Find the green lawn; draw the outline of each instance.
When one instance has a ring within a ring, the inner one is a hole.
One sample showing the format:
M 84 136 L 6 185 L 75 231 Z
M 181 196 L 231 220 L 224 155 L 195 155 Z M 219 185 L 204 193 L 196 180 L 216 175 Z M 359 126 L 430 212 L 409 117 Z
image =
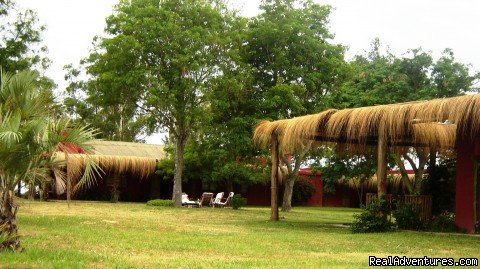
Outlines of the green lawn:
M 340 268 L 367 268 L 369 255 L 385 256 L 392 255 L 405 255 L 409 257 L 480 257 L 480 238 L 466 235 L 446 235 L 404 231 L 380 234 L 353 234 L 341 224 L 352 222 L 352 215 L 360 210 L 337 208 L 296 208 L 290 213 L 281 213 L 282 220 L 278 222 L 269 221 L 270 208 L 247 208 L 239 210 L 225 209 L 197 208 L 154 208 L 134 203 L 73 203 L 69 209 L 64 202 L 24 202 L 19 212 L 19 222 L 22 245 L 25 249 L 23 253 L 0 253 L 0 268 L 194 268 Z

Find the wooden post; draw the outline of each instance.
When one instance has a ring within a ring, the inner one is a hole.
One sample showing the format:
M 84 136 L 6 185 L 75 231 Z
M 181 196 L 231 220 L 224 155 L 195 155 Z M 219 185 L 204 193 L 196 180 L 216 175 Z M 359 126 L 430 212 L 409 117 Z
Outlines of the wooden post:
M 70 163 L 69 162 L 69 154 L 67 153 L 65 153 L 66 167 L 67 172 L 66 173 L 66 196 L 68 208 L 70 208 L 71 194 L 71 188 L 72 172 L 72 168 Z
M 377 190 L 379 199 L 382 196 L 386 195 L 387 189 L 386 183 L 387 157 L 387 146 L 386 139 L 381 130 L 379 133 L 378 139 L 377 154 Z
M 277 221 L 279 220 L 278 199 L 278 178 L 279 156 L 279 152 L 278 139 L 276 134 L 272 135 L 272 142 L 271 155 L 272 159 L 271 176 L 271 220 Z

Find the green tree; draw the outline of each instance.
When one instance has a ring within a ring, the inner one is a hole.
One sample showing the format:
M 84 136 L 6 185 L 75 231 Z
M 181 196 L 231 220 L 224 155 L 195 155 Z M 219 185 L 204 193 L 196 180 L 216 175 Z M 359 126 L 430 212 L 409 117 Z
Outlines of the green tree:
M 145 85 L 145 78 L 144 69 L 138 59 L 138 43 L 130 37 L 120 35 L 116 37 L 100 39 L 96 37 L 94 51 L 85 59 L 81 63 L 81 69 L 77 69 L 70 65 L 65 66 L 66 73 L 65 78 L 69 83 L 66 91 L 68 95 L 64 100 L 64 106 L 71 116 L 78 118 L 99 130 L 99 138 L 117 141 L 139 141 L 143 135 L 148 134 L 147 125 L 143 112 L 140 107 L 143 95 L 143 89 L 141 85 Z M 89 79 L 85 81 L 79 79 L 82 75 L 84 69 Z
M 480 78 L 480 71 L 472 75 L 468 66 L 459 62 L 457 62 L 454 56 L 453 50 L 449 49 L 445 49 L 442 56 L 433 66 L 431 74 L 435 90 L 431 95 L 437 98 L 449 97 L 461 95 L 470 92 L 478 92 L 479 88 L 475 86 Z
M 35 12 L 29 9 L 22 10 L 17 7 L 14 1 L 10 0 L 0 0 L 0 62 L 4 71 L 15 72 L 26 69 L 37 69 L 42 70 L 47 68 L 49 64 L 49 59 L 43 56 L 47 49 L 45 46 L 39 46 L 42 40 L 41 35 L 45 28 L 45 26 L 39 24 L 38 18 Z
M 8 249 L 19 250 L 20 242 L 17 232 L 16 214 L 18 209 L 15 204 L 13 191 L 19 181 L 46 180 L 50 177 L 51 168 L 55 168 L 59 171 L 60 164 L 54 156 L 55 152 L 63 149 L 67 145 L 72 144 L 89 150 L 88 142 L 92 137 L 92 131 L 79 125 L 70 125 L 68 120 L 60 120 L 55 123 L 52 122 L 50 91 L 39 88 L 38 77 L 33 71 L 23 71 L 14 75 L 0 74 L 0 206 L 0 250 Z M 94 179 L 93 175 L 96 167 L 93 163 L 89 162 L 87 171 L 80 181 L 73 185 L 77 188 L 90 184 Z M 58 177 L 57 186 L 65 186 L 62 177 Z
M 223 52 L 229 49 L 228 39 L 223 38 L 228 31 L 234 17 L 221 1 L 137 0 L 121 1 L 115 8 L 114 14 L 107 18 L 106 37 L 100 43 L 101 55 L 92 57 L 97 64 L 96 57 L 118 61 L 118 67 L 126 65 L 122 74 L 111 74 L 121 76 L 118 81 L 131 77 L 134 89 L 132 91 L 141 93 L 142 98 L 139 104 L 147 115 L 150 127 L 170 132 L 175 144 L 175 168 L 173 198 L 177 206 L 181 206 L 183 159 L 185 146 L 205 108 L 205 92 L 213 78 L 221 75 L 218 66 L 224 59 Z M 108 63 L 109 66 L 95 70 L 100 76 L 104 76 L 112 63 Z M 117 59 L 116 56 L 130 58 Z M 121 52 L 115 54 L 116 49 Z M 126 44 L 119 45 L 122 41 Z
M 336 152 L 330 149 L 326 149 L 322 155 L 325 162 L 321 162 L 315 165 L 322 173 L 322 179 L 324 182 L 324 188 L 326 192 L 335 192 L 334 185 L 338 180 L 344 180 L 344 182 L 352 182 L 356 189 L 360 203 L 361 205 L 363 201 L 364 191 L 363 187 L 364 183 L 372 179 L 376 171 L 376 162 L 374 154 L 370 149 L 361 154 L 353 154 L 347 155 Z
M 369 52 L 364 55 L 357 55 L 351 63 L 353 72 L 353 78 L 345 84 L 341 91 L 337 91 L 331 96 L 332 102 L 338 108 L 347 108 L 413 101 L 456 96 L 470 92 L 479 91 L 475 86 L 480 74 L 472 74 L 467 66 L 455 60 L 452 50 L 446 49 L 442 57 L 435 62 L 430 54 L 419 49 L 413 49 L 400 58 L 388 51 L 383 52 L 379 39 L 375 39 Z M 436 161 L 436 149 L 427 150 L 420 148 L 413 148 L 408 150 L 394 153 L 394 157 L 401 172 L 403 183 L 411 193 L 418 194 L 420 185 L 415 186 L 411 184 L 404 163 L 408 162 L 414 171 L 416 182 L 420 182 L 424 175 L 426 163 L 430 158 L 431 168 Z
M 260 6 L 262 13 L 253 19 L 249 24 L 244 52 L 245 61 L 253 67 L 254 87 L 261 93 L 259 102 L 261 106 L 263 118 L 277 119 L 286 118 L 319 112 L 328 106 L 326 96 L 339 89 L 348 74 L 346 64 L 344 60 L 344 47 L 330 43 L 333 37 L 328 28 L 328 20 L 331 8 L 327 6 L 316 4 L 312 1 L 278 0 L 264 0 Z M 311 144 L 306 144 L 304 148 L 293 154 L 294 163 L 284 157 L 284 161 L 290 171 L 284 181 L 284 196 L 282 208 L 285 212 L 291 210 L 291 196 L 296 176 Z

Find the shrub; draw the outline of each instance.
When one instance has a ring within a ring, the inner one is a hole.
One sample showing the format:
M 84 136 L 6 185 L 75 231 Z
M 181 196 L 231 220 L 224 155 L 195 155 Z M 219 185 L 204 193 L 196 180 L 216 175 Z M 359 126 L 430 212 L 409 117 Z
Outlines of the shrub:
M 428 224 L 426 228 L 430 231 L 441 232 L 453 232 L 458 231 L 458 230 L 455 223 L 455 214 L 447 211 L 445 211 L 440 214 L 432 217 L 432 218 Z
M 232 208 L 236 210 L 239 209 L 246 204 L 246 199 L 241 196 L 240 194 L 237 194 L 232 197 Z
M 173 201 L 171 200 L 153 199 L 155 200 L 150 200 L 147 202 L 147 206 L 167 207 L 173 207 Z
M 303 178 L 299 178 L 295 183 L 292 194 L 292 204 L 295 205 L 305 205 L 314 193 L 315 193 L 316 189 L 309 179 Z
M 370 204 L 366 207 L 364 212 L 360 214 L 354 216 L 355 219 L 351 226 L 352 233 L 361 233 L 382 232 L 391 231 L 393 228 L 393 224 L 389 217 L 389 211 L 387 203 L 383 198 Z
M 421 219 L 421 211 L 419 205 L 415 204 L 404 204 L 402 203 L 397 205 L 397 210 L 393 211 L 393 215 L 396 220 L 396 225 L 397 223 L 398 228 L 402 229 L 415 230 L 419 230 L 423 228 L 424 224 Z

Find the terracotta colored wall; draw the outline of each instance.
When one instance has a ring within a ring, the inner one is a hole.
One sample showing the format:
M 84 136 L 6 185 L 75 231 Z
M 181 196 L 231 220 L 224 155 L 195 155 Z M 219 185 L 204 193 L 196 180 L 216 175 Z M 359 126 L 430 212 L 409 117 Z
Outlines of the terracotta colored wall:
M 321 179 L 321 173 L 315 173 L 313 176 L 311 170 L 312 169 L 306 168 L 299 170 L 299 176 L 304 177 L 302 178 L 310 179 L 312 184 L 314 185 L 316 190 L 312 197 L 307 201 L 307 205 L 310 206 L 323 206 L 323 182 Z
M 473 232 L 475 223 L 474 218 L 473 206 L 474 194 L 473 188 L 474 168 L 475 148 L 479 146 L 480 142 L 479 140 L 472 142 L 471 140 L 459 138 L 457 142 L 457 153 L 456 176 L 456 190 L 455 209 L 456 217 L 455 221 L 457 226 L 465 229 L 469 232 Z M 480 197 L 477 197 L 477 206 L 480 202 Z M 476 147 L 472 146 L 476 143 Z
M 256 184 L 258 185 L 253 185 L 248 187 L 248 189 L 244 195 L 242 192 L 242 196 L 246 198 L 248 206 L 249 205 L 253 205 L 270 206 L 270 197 L 271 199 L 270 192 L 270 184 Z
M 335 184 L 335 193 L 333 194 L 324 194 L 324 206 L 333 207 L 359 207 L 360 203 L 359 201 L 357 192 L 341 184 Z
M 323 206 L 323 182 L 319 174 L 316 175 L 311 178 L 312 185 L 313 184 L 314 185 L 316 190 L 314 194 L 312 196 L 307 203 L 308 206 Z

